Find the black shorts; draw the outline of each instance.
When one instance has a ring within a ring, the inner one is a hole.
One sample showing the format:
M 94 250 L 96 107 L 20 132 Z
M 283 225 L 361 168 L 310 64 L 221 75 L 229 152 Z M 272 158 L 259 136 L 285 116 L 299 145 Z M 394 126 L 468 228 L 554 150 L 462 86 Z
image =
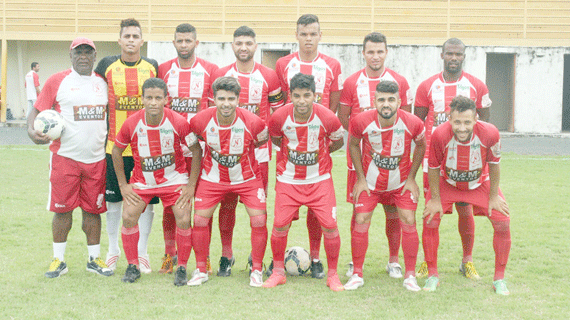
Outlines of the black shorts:
M 121 194 L 113 163 L 111 154 L 106 154 L 107 169 L 106 176 L 106 185 L 105 200 L 108 202 L 119 202 L 124 200 Z M 123 156 L 124 168 L 125 173 L 127 181 L 129 181 L 131 176 L 132 171 L 134 168 L 134 161 L 132 156 Z M 159 204 L 159 197 L 154 197 L 149 204 Z

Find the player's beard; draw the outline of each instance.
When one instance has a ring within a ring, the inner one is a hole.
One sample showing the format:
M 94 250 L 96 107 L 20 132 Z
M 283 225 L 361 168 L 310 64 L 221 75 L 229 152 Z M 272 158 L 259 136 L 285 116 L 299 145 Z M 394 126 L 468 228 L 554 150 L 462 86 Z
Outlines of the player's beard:
M 186 60 L 192 57 L 194 54 L 195 49 L 190 50 L 187 54 L 184 54 L 178 53 L 178 57 L 181 59 Z
M 398 109 L 392 110 L 391 108 L 387 107 L 383 107 L 378 113 L 380 116 L 381 117 L 385 119 L 390 119 L 396 114 L 397 110 Z M 389 109 L 391 111 L 390 114 L 386 115 L 383 111 L 386 109 Z

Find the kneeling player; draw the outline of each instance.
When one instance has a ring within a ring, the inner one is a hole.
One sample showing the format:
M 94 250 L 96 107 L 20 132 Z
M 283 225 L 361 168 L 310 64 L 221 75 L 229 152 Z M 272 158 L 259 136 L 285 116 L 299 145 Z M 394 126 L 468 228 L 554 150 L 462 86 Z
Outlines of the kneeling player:
M 201 150 L 196 138 L 192 135 L 189 148 L 193 154 L 191 177 L 188 176 L 181 145 L 187 135 L 191 134 L 190 125 L 183 117 L 164 107 L 167 101 L 167 86 L 163 80 L 156 78 L 150 78 L 142 85 L 142 96 L 144 108 L 128 118 L 117 135 L 112 152 L 114 166 L 122 194 L 125 200 L 122 217 L 123 218 L 122 237 L 124 251 L 129 264 L 122 281 L 131 283 L 136 281 L 140 276 L 137 247 L 139 236 L 138 219 L 151 199 L 156 196 L 162 200 L 165 207 L 172 206 L 176 221 L 176 242 L 178 246 L 178 266 L 173 284 L 180 286 L 187 284 L 186 264 L 192 247 L 191 238 L 191 204 L 200 166 Z M 130 144 L 132 149 L 135 165 L 131 179 L 127 182 L 123 165 L 122 151 Z
M 472 204 L 475 213 L 483 213 L 489 217 L 494 229 L 493 245 L 495 252 L 495 273 L 493 285 L 496 293 L 503 295 L 509 294 L 504 278 L 504 274 L 511 246 L 509 208 L 499 188 L 500 170 L 499 166 L 500 156 L 500 136 L 498 130 L 491 124 L 477 120 L 475 102 L 459 95 L 450 104 L 451 111 L 449 121 L 440 126 L 433 132 L 429 154 L 429 180 L 430 190 L 426 196 L 427 203 L 424 212 L 425 225 L 423 245 L 429 276 L 424 287 L 425 291 L 435 291 L 439 283 L 439 276 L 437 270 L 437 252 L 439 241 L 438 230 L 442 213 L 451 211 L 453 203 L 462 202 Z
M 355 215 L 355 224 L 352 230 L 351 244 L 354 273 L 344 287 L 348 290 L 355 290 L 364 284 L 362 271 L 368 244 L 368 232 L 373 212 L 378 203 L 395 208 L 398 212 L 402 234 L 402 246 L 405 264 L 404 287 L 412 291 L 420 291 L 415 278 L 415 267 L 419 243 L 415 219 L 419 189 L 415 181 L 415 177 L 425 153 L 425 144 L 424 127 L 422 121 L 414 115 L 399 109 L 401 103 L 398 84 L 391 81 L 381 81 L 376 87 L 374 103 L 376 110 L 365 111 L 350 120 L 350 140 L 349 151 L 358 177 L 354 187 Z M 415 144 L 412 161 L 410 163 L 410 155 L 412 140 Z M 362 139 L 362 151 L 359 147 Z
M 321 226 L 324 237 L 324 245 L 327 256 L 328 268 L 327 285 L 334 291 L 344 290 L 337 273 L 337 268 L 340 246 L 340 240 L 336 218 L 336 201 L 333 182 L 331 176 L 332 161 L 330 154 L 343 146 L 343 129 L 339 120 L 332 111 L 321 105 L 315 103 L 315 84 L 313 76 L 299 73 L 292 77 L 290 84 L 291 103 L 275 111 L 270 118 L 269 126 L 272 142 L 280 147 L 276 166 L 277 174 L 275 208 L 275 216 L 271 240 L 274 263 L 273 274 L 262 286 L 269 288 L 286 283 L 284 264 L 284 256 L 289 228 L 301 205 L 305 205 L 314 212 Z
M 205 152 L 202 171 L 195 198 L 194 229 L 193 243 L 196 256 L 197 269 L 188 284 L 192 286 L 200 285 L 208 280 L 206 262 L 209 255 L 210 230 L 208 224 L 217 206 L 227 195 L 236 194 L 241 198 L 250 217 L 252 254 L 252 271 L 250 275 L 250 286 L 258 287 L 262 286 L 262 263 L 267 244 L 266 209 L 266 202 L 263 184 L 257 173 L 257 163 L 255 159 L 254 148 L 268 142 L 267 126 L 259 117 L 243 108 L 237 108 L 241 88 L 237 79 L 230 77 L 220 77 L 212 84 L 215 107 L 198 112 L 191 120 L 192 131 L 205 143 Z

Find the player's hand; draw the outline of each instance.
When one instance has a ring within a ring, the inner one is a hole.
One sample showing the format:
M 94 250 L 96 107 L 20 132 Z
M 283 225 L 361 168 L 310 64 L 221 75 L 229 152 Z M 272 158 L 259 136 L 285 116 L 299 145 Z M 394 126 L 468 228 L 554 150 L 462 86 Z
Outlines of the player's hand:
M 178 187 L 175 191 L 180 192 L 180 196 L 179 197 L 175 203 L 175 207 L 176 206 L 182 209 L 183 208 L 187 205 L 190 204 L 191 201 L 194 196 L 194 192 L 195 188 L 192 186 L 187 185 L 183 185 Z
M 420 192 L 419 188 L 415 180 L 416 179 L 407 178 L 401 192 L 401 195 L 405 195 L 404 194 L 408 189 L 411 193 L 413 202 L 417 202 L 419 200 Z
M 129 205 L 135 206 L 138 202 L 144 201 L 142 199 L 133 189 L 138 189 L 138 187 L 132 184 L 127 184 L 120 187 L 120 190 L 123 197 L 123 200 Z
M 358 204 L 359 197 L 362 192 L 366 192 L 369 197 L 370 195 L 370 191 L 367 184 L 366 180 L 364 180 L 358 179 L 353 189 L 353 197 L 355 205 L 357 202 Z
M 437 213 L 441 217 L 442 213 L 443 215 L 443 210 L 440 201 L 435 201 L 431 198 L 426 204 L 424 209 L 423 216 L 424 219 L 429 216 L 427 223 L 430 224 L 433 218 Z
M 50 138 L 45 134 L 39 131 L 35 130 L 28 130 L 28 134 L 31 140 L 36 144 L 47 144 L 51 142 Z
M 492 210 L 496 210 L 498 211 L 502 214 L 508 217 L 510 217 L 508 204 L 506 202 L 503 198 L 497 195 L 498 196 L 490 197 L 489 200 L 488 215 L 490 218 L 492 214 Z

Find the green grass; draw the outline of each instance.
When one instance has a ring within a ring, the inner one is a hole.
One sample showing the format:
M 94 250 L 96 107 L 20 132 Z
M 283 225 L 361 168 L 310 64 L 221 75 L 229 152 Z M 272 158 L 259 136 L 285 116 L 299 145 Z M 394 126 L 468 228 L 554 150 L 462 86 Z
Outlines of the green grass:
M 570 310 L 567 266 L 570 261 L 568 247 L 570 226 L 568 180 L 570 176 L 570 163 L 568 157 L 545 157 L 504 154 L 502 161 L 501 187 L 512 211 L 512 248 L 506 275 L 511 295 L 507 297 L 497 296 L 491 289 L 494 266 L 491 225 L 486 218 L 477 217 L 474 260 L 482 280 L 474 281 L 463 278 L 457 270 L 462 256 L 456 215 L 445 215 L 441 225 L 439 260 L 441 284 L 436 293 L 412 293 L 404 289 L 400 280 L 389 278 L 384 271 L 388 256 L 383 213 L 377 208 L 370 232 L 370 244 L 364 270 L 365 286 L 357 291 L 334 293 L 327 288 L 324 281 L 303 277 L 289 277 L 287 284 L 271 290 L 249 287 L 245 264 L 250 250 L 248 221 L 243 206 L 239 207 L 234 243 L 236 261 L 231 278 L 213 277 L 201 287 L 176 287 L 172 284 L 173 276 L 157 274 L 163 250 L 161 223 L 163 207 L 157 206 L 149 250 L 154 273 L 143 276 L 137 283 L 128 285 L 119 281 L 126 268 L 124 256 L 120 259 L 116 276 L 105 278 L 86 272 L 87 252 L 78 209 L 69 237 L 66 258 L 70 273 L 56 280 L 43 277 L 52 257 L 51 214 L 45 210 L 48 185 L 47 167 L 49 154 L 45 146 L 2 146 L 0 150 L 0 240 L 0 289 L 0 319 L 84 319 L 107 318 L 113 319 L 206 318 L 304 319 L 309 318 L 337 319 L 410 318 L 449 319 L 466 318 L 565 319 Z M 339 271 L 343 283 L 346 263 L 351 260 L 349 225 L 352 207 L 345 202 L 346 161 L 343 151 L 335 153 L 334 177 L 336 185 L 339 227 L 342 241 Z M 301 221 L 294 223 L 290 233 L 288 246 L 298 245 L 309 248 L 303 214 Z M 216 222 L 212 239 L 211 254 L 215 270 L 221 251 Z M 268 209 L 270 227 L 272 222 L 274 192 L 270 187 Z M 102 244 L 103 256 L 107 248 L 107 236 L 103 229 Z M 422 203 L 416 215 L 420 232 Z M 271 253 L 268 243 L 265 262 L 269 264 Z M 189 270 L 194 269 L 195 261 L 192 253 Z M 423 256 L 420 245 L 419 264 Z

